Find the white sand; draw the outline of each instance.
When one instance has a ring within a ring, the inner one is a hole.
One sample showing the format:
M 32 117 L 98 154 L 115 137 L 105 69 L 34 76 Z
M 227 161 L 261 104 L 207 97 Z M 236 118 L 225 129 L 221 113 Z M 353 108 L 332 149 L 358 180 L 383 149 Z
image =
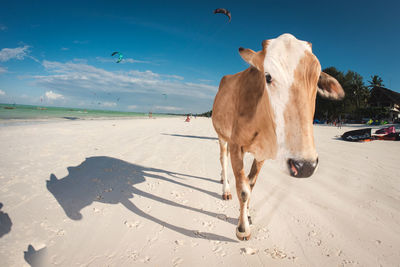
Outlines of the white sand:
M 8 217 L 12 225 L 2 225 L 0 233 L 0 266 L 74 266 L 323 266 L 398 266 L 400 259 L 400 142 L 386 141 L 375 141 L 367 143 L 352 143 L 336 140 L 335 136 L 351 129 L 346 127 L 315 126 L 315 134 L 320 163 L 316 174 L 310 179 L 295 179 L 280 171 L 277 163 L 267 162 L 264 166 L 252 195 L 252 237 L 250 241 L 239 242 L 234 234 L 239 210 L 231 167 L 229 172 L 233 201 L 220 200 L 222 187 L 220 183 L 219 147 L 210 119 L 200 118 L 184 123 L 184 118 L 161 119 L 74 121 L 61 121 L 43 124 L 0 127 L 0 195 L 2 224 Z M 246 157 L 249 166 L 252 157 Z

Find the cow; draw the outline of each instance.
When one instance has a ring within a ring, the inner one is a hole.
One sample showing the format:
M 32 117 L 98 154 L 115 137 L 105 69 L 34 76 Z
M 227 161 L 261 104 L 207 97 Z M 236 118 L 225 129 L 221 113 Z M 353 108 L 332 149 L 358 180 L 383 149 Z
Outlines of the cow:
M 344 98 L 344 91 L 336 79 L 321 71 L 321 66 L 318 59 L 312 52 L 312 47 L 311 43 L 299 40 L 290 34 L 284 34 L 275 39 L 263 40 L 262 45 L 262 50 L 258 52 L 240 47 L 239 51 L 240 55 L 250 66 L 244 71 L 231 75 L 224 76 L 221 80 L 213 105 L 212 120 L 214 128 L 218 136 L 220 149 L 221 175 L 221 181 L 223 190 L 222 199 L 227 200 L 232 199 L 227 174 L 228 157 L 230 154 L 231 164 L 235 178 L 237 195 L 240 203 L 240 214 L 236 231 L 236 235 L 239 240 L 248 240 L 251 234 L 250 227 L 251 220 L 249 213 L 250 195 L 255 184 L 259 173 L 265 161 L 269 159 L 282 159 L 286 169 L 291 176 L 298 178 L 310 177 L 316 169 L 318 164 L 318 158 L 314 142 L 313 129 L 313 120 L 317 92 L 323 97 L 338 100 Z M 245 176 L 243 160 L 245 152 L 251 153 L 254 158 L 249 174 Z

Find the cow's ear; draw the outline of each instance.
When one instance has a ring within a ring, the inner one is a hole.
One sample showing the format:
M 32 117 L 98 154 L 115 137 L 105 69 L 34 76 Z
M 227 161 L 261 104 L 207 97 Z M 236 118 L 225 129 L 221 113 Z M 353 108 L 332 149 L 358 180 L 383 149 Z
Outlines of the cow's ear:
M 261 71 L 263 71 L 263 59 L 264 59 L 263 55 L 263 51 L 257 52 L 254 51 L 250 49 L 246 49 L 240 46 L 239 51 L 241 58 L 251 65 Z
M 325 98 L 327 98 L 335 100 L 339 100 L 343 99 L 345 95 L 344 91 L 342 87 L 336 79 L 329 75 L 323 72 L 321 72 L 318 82 L 318 91 L 319 95 Z

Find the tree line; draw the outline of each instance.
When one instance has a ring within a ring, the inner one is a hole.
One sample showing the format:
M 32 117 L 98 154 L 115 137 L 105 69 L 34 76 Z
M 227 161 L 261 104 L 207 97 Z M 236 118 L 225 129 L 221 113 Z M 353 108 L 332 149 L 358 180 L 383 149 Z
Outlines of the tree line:
M 377 75 L 373 75 L 366 85 L 361 75 L 354 71 L 350 70 L 345 73 L 336 69 L 335 67 L 330 67 L 323 70 L 326 73 L 334 77 L 342 86 L 345 92 L 345 98 L 339 101 L 334 101 L 325 99 L 317 95 L 316 101 L 315 118 L 321 120 L 346 119 L 348 120 L 359 121 L 363 118 L 380 118 L 385 116 L 388 111 L 381 107 L 372 107 L 369 105 L 371 94 L 371 89 L 376 86 L 380 87 L 384 87 L 382 78 Z

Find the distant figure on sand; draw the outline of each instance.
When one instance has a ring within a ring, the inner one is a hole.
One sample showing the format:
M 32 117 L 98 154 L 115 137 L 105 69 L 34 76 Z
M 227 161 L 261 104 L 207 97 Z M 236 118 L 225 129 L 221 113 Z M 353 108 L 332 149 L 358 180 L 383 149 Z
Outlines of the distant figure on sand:
M 337 126 L 340 130 L 341 128 L 343 123 L 341 119 L 339 119 L 337 123 Z
M 149 115 L 149 118 L 152 118 L 152 112 L 150 111 L 148 115 Z
M 188 114 L 187 117 L 185 121 L 186 122 L 190 122 L 190 118 Z

